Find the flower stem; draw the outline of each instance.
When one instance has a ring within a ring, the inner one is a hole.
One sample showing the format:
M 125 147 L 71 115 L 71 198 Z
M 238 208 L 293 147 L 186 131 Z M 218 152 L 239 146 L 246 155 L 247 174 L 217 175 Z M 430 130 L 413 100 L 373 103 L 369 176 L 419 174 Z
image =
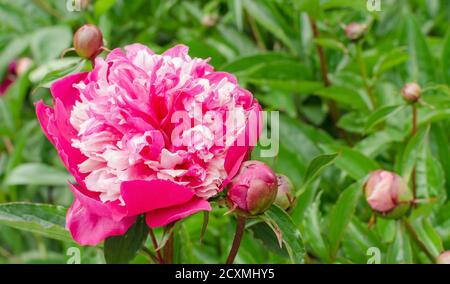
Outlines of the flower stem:
M 359 42 L 355 44 L 356 52 L 356 57 L 357 61 L 360 71 L 364 86 L 371 102 L 373 108 L 376 108 L 376 104 L 374 96 L 372 90 L 372 88 L 369 83 L 366 66 L 363 58 L 362 51 L 362 44 L 363 43 Z
M 232 264 L 238 252 L 243 234 L 245 229 L 246 219 L 245 217 L 239 216 L 237 218 L 237 225 L 235 234 L 232 246 L 228 257 L 226 261 L 226 264 Z
M 173 230 L 170 234 L 166 244 L 165 243 L 164 250 L 164 260 L 166 264 L 172 264 L 173 262 L 173 255 L 174 239 Z M 168 230 L 172 229 L 170 227 L 166 229 Z
M 337 123 L 340 117 L 340 113 L 335 102 L 328 99 L 327 105 L 330 112 L 330 116 L 336 131 L 338 135 L 346 140 L 351 145 L 351 141 L 346 132 L 336 126 Z M 328 67 L 326 58 L 325 53 L 321 45 L 316 44 L 316 49 L 319 57 L 320 69 L 323 82 L 325 87 L 331 87 L 331 82 L 328 75 Z M 320 34 L 317 26 L 314 20 L 311 16 L 308 16 L 309 21 L 313 34 L 313 38 L 319 38 Z
M 156 254 L 157 259 L 160 264 L 164 263 L 164 260 L 161 254 L 159 249 L 158 251 L 158 245 L 157 240 L 154 233 L 153 229 L 150 228 L 149 230 L 149 234 L 151 238 L 152 243 Z

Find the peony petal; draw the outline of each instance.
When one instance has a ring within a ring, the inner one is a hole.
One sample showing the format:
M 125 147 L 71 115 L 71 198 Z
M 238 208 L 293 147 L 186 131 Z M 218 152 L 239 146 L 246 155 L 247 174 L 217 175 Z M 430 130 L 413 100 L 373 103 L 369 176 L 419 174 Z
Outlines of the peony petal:
M 67 76 L 57 81 L 52 84 L 50 89 L 52 94 L 55 99 L 60 99 L 65 107 L 70 111 L 72 107 L 79 98 L 79 91 L 72 86 L 82 81 L 86 78 L 88 74 L 87 72 L 82 72 L 84 73 L 79 73 Z
M 211 211 L 211 207 L 209 203 L 205 200 L 195 197 L 188 202 L 180 205 L 156 210 L 147 213 L 146 218 L 147 225 L 152 228 L 163 226 L 180 219 L 187 217 L 200 211 Z
M 157 209 L 182 204 L 189 201 L 193 197 L 193 193 L 185 187 L 170 181 L 157 179 L 149 181 L 139 180 L 121 182 L 121 195 L 126 205 L 128 212 L 128 216 L 136 215 Z
M 68 170 L 75 178 L 78 183 L 84 185 L 83 180 L 85 176 L 78 171 L 78 164 L 80 164 L 86 160 L 86 157 L 77 149 L 73 147 L 69 141 L 68 141 L 61 135 L 57 125 L 56 118 L 54 110 L 47 106 L 41 101 L 36 103 L 36 112 L 38 119 L 45 134 L 49 140 L 55 147 L 61 159 Z
M 84 207 L 95 215 L 112 218 L 113 220 L 118 221 L 122 220 L 126 215 L 126 208 L 120 205 L 118 201 L 105 203 L 101 202 L 99 198 L 97 193 L 84 189 L 78 185 L 76 185 L 69 183 L 70 188 L 75 197 L 82 205 Z
M 179 44 L 181 45 L 177 45 L 172 48 L 169 49 L 162 54 L 163 56 L 178 57 L 183 57 L 187 55 L 189 50 L 189 49 L 187 46 L 183 45 Z
M 76 199 L 68 211 L 66 219 L 66 227 L 70 232 L 74 240 L 81 245 L 91 245 L 93 246 L 98 244 L 105 239 L 112 236 L 122 235 L 135 223 L 136 217 L 128 217 L 120 221 L 115 221 L 111 218 L 94 214 L 88 207 L 84 207 L 81 202 Z

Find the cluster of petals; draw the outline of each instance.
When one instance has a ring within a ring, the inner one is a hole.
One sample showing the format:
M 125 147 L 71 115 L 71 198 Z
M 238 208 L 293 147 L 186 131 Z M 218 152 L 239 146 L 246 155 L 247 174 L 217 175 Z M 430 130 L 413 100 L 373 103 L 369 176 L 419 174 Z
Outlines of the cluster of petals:
M 250 92 L 238 86 L 235 77 L 227 73 L 214 71 L 208 60 L 189 57 L 187 46 L 179 45 L 159 55 L 139 43 L 111 51 L 105 60 L 97 57 L 93 71 L 68 76 L 54 83 L 51 88 L 53 107 L 47 106 L 41 101 L 36 104 L 37 116 L 48 139 L 53 143 L 65 165 L 76 180 L 76 184 L 69 184 L 76 198 L 67 214 L 67 226 L 73 237 L 79 244 L 94 245 L 108 237 L 125 233 L 140 214 L 146 214 L 147 225 L 151 227 L 162 226 L 202 210 L 212 210 L 207 200 L 222 190 L 236 174 L 242 162 L 246 160 L 261 130 L 260 106 Z

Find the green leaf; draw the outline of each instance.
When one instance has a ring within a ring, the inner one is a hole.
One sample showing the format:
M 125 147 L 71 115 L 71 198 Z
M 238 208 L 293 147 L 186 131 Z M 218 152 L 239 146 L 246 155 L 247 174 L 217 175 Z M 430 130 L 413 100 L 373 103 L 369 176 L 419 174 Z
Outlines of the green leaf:
M 29 163 L 27 164 L 22 164 L 18 167 L 14 168 L 8 176 L 5 182 L 8 185 L 38 185 L 61 186 L 65 186 L 72 177 L 66 172 L 44 164 L 34 163 Z
M 310 247 L 314 255 L 315 255 L 326 261 L 329 261 L 328 247 L 323 238 L 322 233 L 321 213 L 319 209 L 320 199 L 321 193 L 316 198 L 316 199 L 309 207 L 305 214 L 303 221 L 302 231 L 304 238 L 304 242 L 306 246 Z
M 441 199 L 445 199 L 445 193 L 444 188 L 445 178 L 443 170 L 441 165 L 439 161 L 433 157 L 430 150 L 426 147 L 422 147 L 418 154 L 417 158 L 416 169 L 416 183 L 417 197 L 425 199 L 433 197 L 437 197 Z
M 435 65 L 425 38 L 415 17 L 408 13 L 405 18 L 405 24 L 403 37 L 408 49 L 409 59 L 407 63 L 407 69 L 410 77 L 409 80 L 418 82 L 423 85 L 431 81 L 433 81 L 435 72 Z
M 413 256 L 410 238 L 406 231 L 404 224 L 397 220 L 397 229 L 394 242 L 389 246 L 386 261 L 389 264 L 409 264 L 413 263 Z
M 402 177 L 408 182 L 417 159 L 418 155 L 428 136 L 429 131 L 430 127 L 425 127 L 420 130 L 417 134 L 410 139 L 402 155 L 402 157 L 398 166 Z
M 110 237 L 105 240 L 104 247 L 104 253 L 105 259 L 108 264 L 125 264 L 131 262 L 137 254 L 142 247 L 148 235 L 148 228 L 145 222 L 145 216 L 143 215 L 138 217 L 136 223 L 128 230 L 126 234 L 118 236 Z
M 418 238 L 427 248 L 430 253 L 436 258 L 440 255 L 440 253 L 444 251 L 443 243 L 439 235 L 433 227 L 429 220 L 425 218 L 419 218 L 414 221 L 412 225 L 414 228 L 418 236 Z
M 332 210 L 330 214 L 328 233 L 328 238 L 330 245 L 330 249 L 331 257 L 334 257 L 337 252 L 340 243 L 347 227 L 352 218 L 356 208 L 357 203 L 361 195 L 362 191 L 362 181 L 358 181 L 346 189 L 341 193 L 339 198 Z
M 97 16 L 100 16 L 104 14 L 114 6 L 116 2 L 116 0 L 97 0 L 94 5 L 94 11 Z
M 384 121 L 391 116 L 398 112 L 404 108 L 404 106 L 400 106 L 397 105 L 393 106 L 387 106 L 380 108 L 375 111 L 371 113 L 367 120 L 365 127 L 366 131 L 370 130 L 380 123 Z
M 27 36 L 20 36 L 22 37 L 18 37 L 12 41 L 4 48 L 3 49 L 0 55 L 0 78 L 4 78 L 5 72 L 7 69 L 10 63 L 11 62 L 19 56 L 21 55 L 21 53 L 25 51 L 29 44 L 29 37 Z
M 280 17 L 275 14 L 275 10 L 270 9 L 269 5 L 266 4 L 266 1 L 262 0 L 254 1 L 256 0 L 244 0 L 243 4 L 246 10 L 249 14 L 252 17 L 262 26 L 271 32 L 276 37 L 282 42 L 290 49 L 294 51 L 295 47 L 294 43 L 285 31 L 285 24 L 280 23 Z
M 369 158 L 360 152 L 354 149 L 348 147 L 328 144 L 329 145 L 319 145 L 325 152 L 336 152 L 340 154 L 335 161 L 335 165 L 339 168 L 345 172 L 351 177 L 357 180 L 364 178 L 368 174 L 373 171 L 381 167 L 373 160 Z
M 337 40 L 330 38 L 315 38 L 314 41 L 317 45 L 318 44 L 323 47 L 340 51 L 344 53 L 348 53 L 348 50 L 345 45 L 341 42 Z
M 54 59 L 60 56 L 63 51 L 70 46 L 72 39 L 72 33 L 70 28 L 66 26 L 52 26 L 38 29 L 33 35 L 31 39 L 31 50 L 34 59 L 39 63 L 43 63 L 51 59 Z
M 317 18 L 319 16 L 320 12 L 320 1 L 318 0 L 292 0 L 293 5 L 294 3 L 294 8 L 298 10 L 298 11 L 305 12 L 312 16 L 313 18 Z
M 409 58 L 408 54 L 405 49 L 406 48 L 400 47 L 402 48 L 396 48 L 381 56 L 375 65 L 373 69 L 373 73 L 375 77 L 378 77 L 388 70 L 407 61 Z
M 331 86 L 331 87 L 320 89 L 322 90 L 315 91 L 315 95 L 316 94 L 324 98 L 333 100 L 342 105 L 357 109 L 363 109 L 367 110 L 369 108 L 358 92 L 352 89 L 346 87 L 338 86 Z
M 292 263 L 302 264 L 304 263 L 305 251 L 303 242 L 302 237 L 300 232 L 292 221 L 291 217 L 283 210 L 275 205 L 273 205 L 269 210 L 265 212 L 265 220 L 267 224 L 279 232 L 281 236 L 283 243 L 286 247 Z
M 445 40 L 442 52 L 441 60 L 443 69 L 443 73 L 445 81 L 450 85 L 450 30 L 448 30 Z
M 17 229 L 34 233 L 53 239 L 71 242 L 73 241 L 69 233 L 65 228 L 66 208 L 59 206 L 46 204 L 26 203 L 5 203 L 0 205 L 0 224 L 12 227 Z
M 246 72 L 251 69 L 255 68 L 255 66 L 263 65 L 266 63 L 291 61 L 295 60 L 295 57 L 289 55 L 284 53 L 266 52 L 268 53 L 261 53 L 239 57 L 227 63 L 219 69 L 225 71 L 235 74 L 239 74 L 241 72 Z
M 259 86 L 267 86 L 273 89 L 282 91 L 300 93 L 305 94 L 309 94 L 317 91 L 323 87 L 323 83 L 315 81 L 299 80 L 279 80 L 273 79 L 269 80 L 265 79 L 260 79 L 246 78 L 247 81 Z
M 286 246 L 280 247 L 279 243 L 277 239 L 270 226 L 263 222 L 260 222 L 253 225 L 248 228 L 252 234 L 254 238 L 260 241 L 263 246 L 272 252 L 280 256 L 285 258 L 289 257 L 288 253 L 286 249 Z
M 334 162 L 338 155 L 338 154 L 334 153 L 332 154 L 323 154 L 316 157 L 310 162 L 306 170 L 303 187 L 306 186 L 316 179 L 320 174 L 323 170 L 325 168 L 329 166 Z

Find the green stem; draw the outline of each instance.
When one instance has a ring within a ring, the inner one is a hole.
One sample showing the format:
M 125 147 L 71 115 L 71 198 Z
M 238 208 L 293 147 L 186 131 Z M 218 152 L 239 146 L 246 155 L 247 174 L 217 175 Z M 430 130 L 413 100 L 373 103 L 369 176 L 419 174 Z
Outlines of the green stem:
M 372 88 L 369 83 L 367 71 L 364 59 L 363 60 L 362 44 L 363 43 L 359 42 L 355 44 L 356 54 L 356 58 L 360 71 L 360 72 L 363 82 L 365 88 L 372 105 L 373 108 L 376 108 L 376 102 L 373 93 Z
M 150 228 L 149 230 L 149 234 L 151 238 L 152 244 L 154 248 L 158 261 L 160 264 L 164 263 L 163 257 L 158 249 L 159 246 L 158 245 L 156 237 L 154 233 L 153 229 Z
M 246 219 L 245 217 L 239 216 L 237 218 L 237 225 L 235 234 L 232 246 L 230 250 L 229 255 L 226 261 L 226 264 L 232 264 L 238 252 L 243 234 L 245 229 Z

